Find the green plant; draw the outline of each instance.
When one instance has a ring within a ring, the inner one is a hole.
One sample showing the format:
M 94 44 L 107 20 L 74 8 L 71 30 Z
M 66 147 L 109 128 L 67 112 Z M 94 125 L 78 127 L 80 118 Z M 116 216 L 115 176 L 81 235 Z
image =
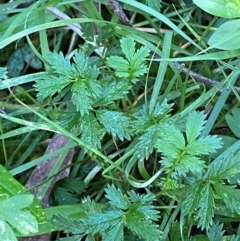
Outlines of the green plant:
M 165 1 L 85 1 L 57 2 L 41 0 L 16 10 L 14 6 L 22 0 L 2 4 L 0 8 L 6 15 L 0 15 L 0 48 L 3 48 L 0 64 L 7 67 L 0 68 L 0 162 L 4 167 L 0 166 L 0 206 L 5 209 L 0 211 L 0 219 L 5 241 L 9 234 L 12 240 L 22 237 L 52 233 L 51 240 L 127 240 L 196 241 L 239 240 L 239 180 L 240 176 L 239 151 L 239 86 L 239 61 L 238 20 L 228 21 L 222 17 L 238 17 L 238 2 L 210 1 L 208 5 L 203 1 L 194 1 L 200 8 L 221 17 L 212 17 L 187 0 L 180 1 L 173 6 Z M 35 174 L 30 170 L 36 166 L 46 177 L 32 186 L 26 181 Z M 22 228 L 13 221 L 17 214 L 23 215 L 28 225 Z M 36 195 L 36 199 L 22 186 L 26 184 Z M 44 198 L 46 193 L 51 193 L 47 206 Z M 132 17 L 126 21 L 127 27 L 120 23 L 128 16 Z M 55 160 L 52 166 L 40 166 Z M 9 208 L 15 204 L 15 215 Z M 59 144 L 58 149 L 51 146 Z M 39 200 L 45 208 L 41 209 Z M 201 234 L 194 233 L 196 228 Z M 11 214 L 7 217 L 6 210 Z

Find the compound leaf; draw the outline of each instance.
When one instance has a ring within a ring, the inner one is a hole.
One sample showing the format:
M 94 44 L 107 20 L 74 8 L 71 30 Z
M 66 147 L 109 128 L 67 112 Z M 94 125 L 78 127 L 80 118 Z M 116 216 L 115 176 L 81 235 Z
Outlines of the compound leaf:
M 126 78 L 131 77 L 129 78 L 134 79 L 136 77 L 140 76 L 147 72 L 148 68 L 143 63 L 148 55 L 149 55 L 150 51 L 146 46 L 142 47 L 136 51 L 135 47 L 135 43 L 133 38 L 129 36 L 126 37 L 121 39 L 120 42 L 121 47 L 126 59 L 122 57 L 116 56 L 112 56 L 107 58 L 107 62 L 109 66 L 110 67 L 116 70 L 116 74 L 118 77 L 122 77 Z

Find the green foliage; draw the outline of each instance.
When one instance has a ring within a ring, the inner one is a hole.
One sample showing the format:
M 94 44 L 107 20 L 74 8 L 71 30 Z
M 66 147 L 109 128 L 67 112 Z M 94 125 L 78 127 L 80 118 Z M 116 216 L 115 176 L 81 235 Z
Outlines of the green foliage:
M 210 241 L 219 241 L 223 240 L 223 236 L 224 232 L 222 229 L 223 228 L 223 224 L 219 224 L 218 222 L 216 223 L 213 222 L 208 231 L 207 230 L 207 235 Z
M 204 1 L 198 0 L 193 0 L 193 1 L 197 6 L 201 8 L 205 11 L 213 15 L 214 15 L 226 18 L 236 18 L 240 16 L 240 6 L 239 1 L 231 0 L 209 0 L 207 5 Z
M 1 238 L 5 237 L 6 239 L 11 238 L 12 240 L 16 240 L 14 236 L 15 235 L 7 236 L 11 233 L 13 234 L 13 232 L 8 232 L 12 229 L 9 225 L 9 224 L 13 227 L 17 229 L 21 234 L 25 234 L 25 235 L 33 233 L 36 233 L 38 230 L 38 224 L 36 218 L 30 213 L 25 211 L 19 210 L 25 208 L 29 206 L 33 201 L 34 197 L 33 195 L 20 195 L 18 196 L 14 196 L 0 202 L 0 211 L 1 233 Z
M 123 78 L 127 78 L 132 81 L 133 81 L 138 77 L 146 73 L 148 69 L 148 68 L 144 63 L 144 62 L 150 51 L 149 50 L 146 46 L 142 47 L 136 51 L 135 43 L 133 39 L 133 38 L 129 37 L 123 38 L 120 40 L 122 51 L 124 54 L 126 59 L 122 58 L 124 57 L 114 56 L 108 57 L 107 60 L 108 66 L 116 70 L 116 75 L 119 77 Z
M 21 0 L 0 4 L 0 12 L 5 12 L 4 16 L 0 15 L 0 42 L 1 54 L 0 65 L 9 67 L 0 67 L 0 161 L 5 167 L 0 166 L 0 221 L 1 231 L 0 240 L 15 240 L 19 237 L 54 232 L 52 239 L 95 241 L 103 240 L 136 241 L 156 240 L 169 241 L 192 241 L 239 240 L 240 200 L 239 182 L 240 178 L 239 138 L 238 88 L 233 88 L 239 78 L 239 20 L 230 21 L 219 16 L 230 18 L 239 17 L 239 1 L 212 0 L 206 1 L 194 1 L 197 6 L 193 5 L 191 0 L 164 2 L 156 0 L 129 1 L 125 0 L 113 1 L 110 11 L 108 1 L 84 1 L 80 3 L 42 0 L 27 4 Z M 24 186 L 33 167 L 59 155 L 51 170 L 42 170 L 50 177 L 35 188 L 40 191 L 39 199 L 45 191 L 51 191 L 50 205 L 57 205 L 43 210 L 38 200 L 33 198 Z M 68 177 L 51 186 L 51 174 L 59 180 L 62 174 L 57 172 L 63 159 L 70 149 L 74 152 L 73 158 L 69 157 L 67 169 Z M 53 131 L 68 137 L 68 142 L 57 150 L 44 153 L 47 147 L 51 148 Z M 125 10 L 133 27 L 119 23 L 120 16 Z M 195 226 L 205 230 L 202 234 L 192 233 Z M 33 234 L 29 230 L 29 224 L 35 228 Z M 198 6 L 216 16 L 204 13 Z M 24 218 L 17 223 L 14 217 L 18 220 L 21 214 Z M 137 189 L 132 190 L 131 185 Z
M 158 11 L 160 10 L 161 6 L 162 0 L 146 0 L 146 5 Z
M 124 238 L 124 229 L 127 228 L 134 234 L 140 238 L 142 238 L 147 241 L 161 240 L 161 232 L 157 224 L 153 223 L 159 218 L 159 212 L 153 209 L 152 203 L 155 199 L 154 195 L 149 192 L 143 195 L 139 195 L 132 190 L 128 192 L 128 195 L 124 195 L 120 189 L 116 189 L 113 185 L 106 188 L 106 197 L 110 205 L 107 210 L 102 210 L 97 207 L 96 204 L 88 199 L 83 202 L 85 206 L 85 210 L 87 217 L 78 221 L 70 221 L 60 216 L 55 217 L 55 222 L 59 222 L 66 228 L 64 229 L 74 234 L 87 234 L 88 238 L 97 234 L 101 234 L 103 241 L 108 241 L 117 240 L 122 241 Z
M 182 176 L 186 177 L 189 172 L 200 177 L 204 171 L 206 167 L 204 160 L 200 159 L 202 155 L 206 155 L 215 151 L 216 149 L 221 147 L 220 140 L 219 138 L 215 136 L 199 137 L 201 132 L 204 127 L 205 120 L 204 119 L 205 117 L 202 112 L 198 112 L 192 111 L 188 116 L 186 120 L 186 126 L 184 134 L 174 125 L 166 124 L 162 130 L 161 138 L 158 139 L 156 146 L 158 150 L 163 156 L 161 163 L 165 172 L 173 178 L 177 178 L 178 176 Z
M 222 24 L 212 35 L 209 39 L 208 42 L 211 48 L 216 48 L 226 50 L 230 50 L 239 49 L 240 47 L 239 41 L 238 41 L 240 34 L 240 29 L 239 25 L 240 21 L 239 19 L 235 20 L 232 20 Z M 240 11 L 240 4 L 239 6 L 239 13 Z
M 111 133 L 112 136 L 117 137 L 121 140 L 123 141 L 124 138 L 128 139 L 129 141 L 130 137 L 130 126 L 131 122 L 130 118 L 123 113 L 122 112 L 103 110 L 99 110 L 97 113 L 98 118 L 108 132 Z
M 239 138 L 240 138 L 240 125 L 238 121 L 237 121 L 240 117 L 240 110 L 239 108 L 235 108 L 232 110 L 232 114 L 227 114 L 226 117 L 226 121 L 228 125 L 231 130 L 235 135 L 236 136 Z

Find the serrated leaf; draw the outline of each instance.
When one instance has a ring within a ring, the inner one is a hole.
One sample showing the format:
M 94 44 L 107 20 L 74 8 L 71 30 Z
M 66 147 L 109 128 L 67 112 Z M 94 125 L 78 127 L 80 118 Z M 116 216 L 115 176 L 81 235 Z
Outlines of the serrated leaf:
M 86 183 L 79 178 L 68 176 L 70 177 L 64 178 L 61 182 L 61 186 L 69 190 L 70 191 L 71 191 L 75 192 L 79 194 L 85 191 L 85 189 L 87 185 Z
M 226 18 L 236 18 L 240 16 L 240 5 L 239 1 L 229 0 L 208 0 L 208 4 L 205 3 L 207 2 L 200 0 L 193 0 L 194 3 L 199 7 L 205 11 L 213 15 Z
M 93 101 L 91 97 L 91 94 L 88 90 L 86 85 L 83 81 L 79 80 L 75 82 L 72 87 L 72 95 L 74 102 L 74 103 L 76 106 L 77 111 L 79 111 L 83 117 L 84 114 L 88 114 L 91 109 L 92 111 L 92 105 Z
M 105 188 L 106 195 L 105 195 L 112 207 L 118 208 L 121 209 L 127 209 L 130 204 L 130 203 L 126 195 L 122 194 L 122 191 L 120 189 L 116 189 L 112 184 L 112 186 L 108 185 L 106 189 Z
M 162 137 L 163 141 L 173 144 L 176 148 L 183 150 L 185 149 L 185 145 L 186 145 L 185 139 L 183 135 L 180 131 L 181 130 L 177 129 L 174 125 L 167 125 L 169 126 L 164 126 L 163 133 L 162 135 L 161 133 L 161 139 Z
M 63 216 L 60 214 L 56 215 L 58 216 L 54 216 L 52 221 L 56 229 L 57 228 L 59 230 L 64 230 L 65 233 L 79 234 L 84 233 L 84 226 L 79 221 L 70 219 L 69 217 Z
M 232 211 L 234 211 L 238 213 L 239 215 L 240 211 L 240 190 L 237 189 L 233 186 L 229 186 L 221 184 L 217 184 L 219 185 L 214 185 L 214 189 L 215 189 L 217 195 L 222 198 L 222 199 L 227 207 Z
M 93 215 L 88 215 L 88 218 L 82 220 L 85 227 L 87 233 L 90 234 L 102 233 L 111 228 L 114 228 L 114 226 L 120 224 L 118 223 L 122 221 L 122 217 L 124 214 L 124 212 L 120 210 L 115 210 L 117 211 L 108 211 L 104 213 L 100 213 Z
M 239 172 L 240 166 L 240 153 L 237 153 L 237 154 L 229 156 L 229 157 L 214 161 L 209 165 L 207 173 L 206 172 L 205 177 L 210 179 L 217 180 L 226 179 Z
M 45 79 L 37 80 L 37 82 L 34 86 L 38 91 L 37 98 L 39 101 L 43 101 L 45 99 L 50 96 L 53 96 L 55 93 L 60 92 L 70 83 L 69 78 L 66 76 L 62 76 L 46 75 Z
M 208 229 L 209 226 L 212 222 L 212 218 L 214 215 L 214 193 L 212 188 L 210 184 L 208 183 L 204 185 L 201 191 L 201 196 L 199 200 L 199 208 L 197 216 L 199 217 L 198 227 L 201 227 L 201 229 L 205 229 L 204 228 Z
M 146 46 L 142 47 L 136 51 L 135 48 L 135 43 L 133 38 L 129 36 L 125 37 L 120 40 L 122 50 L 127 60 L 121 57 L 117 56 L 112 56 L 106 59 L 109 66 L 110 67 L 116 70 L 116 75 L 119 77 L 129 78 L 133 79 L 142 75 L 147 72 L 148 69 L 146 65 L 142 64 L 145 60 L 145 58 L 149 55 L 150 51 Z
M 122 241 L 124 238 L 123 234 L 123 230 L 124 226 L 122 222 L 119 221 L 114 227 L 109 230 L 108 230 L 102 234 L 103 241 Z
M 132 86 L 128 81 L 120 81 L 118 82 L 114 81 L 110 80 L 112 81 L 106 81 L 108 82 L 104 83 L 102 90 L 102 94 L 95 103 L 94 106 L 107 105 L 113 104 L 115 99 L 116 100 L 124 98 L 127 93 L 128 95 L 130 88 L 131 90 Z
M 80 125 L 81 116 L 80 113 L 75 111 L 76 112 L 68 112 L 61 115 L 60 122 L 61 126 L 65 128 L 65 129 L 70 131 L 72 128 Z
M 100 81 L 93 79 L 89 79 L 86 84 L 87 88 L 87 89 L 89 92 L 90 93 L 91 93 L 92 98 L 96 99 L 100 97 L 101 97 L 102 93 L 102 87 Z
M 120 43 L 122 50 L 122 51 L 130 64 L 131 63 L 134 61 L 135 46 L 137 44 L 135 43 L 133 38 L 129 36 L 128 36 L 124 38 L 123 37 L 120 41 Z
M 205 119 L 206 115 L 203 114 L 203 112 L 199 112 L 193 111 L 188 115 L 186 123 L 186 134 L 188 143 L 191 144 L 200 134 L 204 127 L 204 124 L 207 122 L 203 119 Z
M 223 235 L 225 231 L 223 229 L 222 231 L 223 225 L 224 224 L 219 224 L 219 222 L 215 223 L 213 222 L 212 224 L 207 231 L 207 235 L 209 239 L 209 241 L 222 241 L 223 239 Z
M 201 177 L 201 175 L 203 171 L 206 166 L 202 160 L 196 157 L 188 155 L 183 155 L 181 159 L 177 160 L 179 161 L 179 166 L 178 164 L 175 168 L 176 175 L 177 174 L 181 175 L 185 177 L 188 172 L 192 172 L 193 174 L 199 176 L 197 177 Z M 175 174 L 174 172 L 172 176 L 175 176 Z
M 197 182 L 197 183 L 193 185 L 189 188 L 187 190 L 185 194 L 185 197 L 182 204 L 183 212 L 187 215 L 191 215 L 193 212 L 199 205 L 200 196 L 203 188 L 202 182 Z
M 101 147 L 101 139 L 103 134 L 103 130 L 99 123 L 95 117 L 91 112 L 89 115 L 86 115 L 82 116 L 81 121 L 80 127 L 81 131 L 81 140 L 82 140 L 90 146 L 97 149 Z
M 99 72 L 98 68 L 95 66 L 91 66 L 89 62 L 89 58 L 87 57 L 83 51 L 80 51 L 76 52 L 73 58 L 75 63 L 75 67 L 78 72 L 80 79 L 85 80 L 95 80 L 98 78 Z
M 139 137 L 139 142 L 135 145 L 136 150 L 133 156 L 133 158 L 137 158 L 139 160 L 143 160 L 148 158 L 149 156 L 153 151 L 153 149 L 158 137 L 158 125 L 152 125 L 152 126 L 148 128 L 144 134 Z
M 54 191 L 53 195 L 54 195 L 55 200 L 57 201 L 59 205 L 63 205 L 72 204 L 79 202 L 79 199 L 72 193 L 70 193 L 68 189 L 61 187 L 57 187 Z
M 46 57 L 46 59 L 49 63 L 50 64 L 54 71 L 54 73 L 58 74 L 61 76 L 65 76 L 68 78 L 72 77 L 76 75 L 76 69 L 72 65 L 68 56 L 64 57 L 63 53 L 62 52 L 58 53 L 56 52 L 52 52 L 54 53 L 49 53 Z
M 131 191 L 128 191 L 128 195 L 130 200 L 132 201 L 130 202 L 140 202 L 144 204 L 150 204 L 156 199 L 155 195 L 150 192 L 149 192 L 146 194 L 140 195 L 133 190 L 129 190 Z
M 235 235 L 235 234 L 231 237 L 230 241 L 239 241 L 240 240 L 240 236 L 239 235 Z
M 128 78 L 130 76 L 129 71 L 129 62 L 123 58 L 118 56 L 112 56 L 107 58 L 107 62 L 108 66 L 114 69 L 116 69 L 116 76 L 120 77 L 121 78 Z
M 127 228 L 129 229 L 135 234 L 139 237 L 143 238 L 146 241 L 160 241 L 162 237 L 162 232 L 160 231 L 159 226 L 153 223 L 148 220 L 138 220 L 140 221 L 131 222 L 127 222 Z
M 216 136 L 205 136 L 207 137 L 197 139 L 197 140 L 191 142 L 187 147 L 187 153 L 191 155 L 200 155 L 204 154 L 204 155 L 212 153 L 216 151 L 216 149 L 222 148 L 221 147 L 220 141 L 221 139 Z
M 167 103 L 167 99 L 163 99 L 165 100 L 162 102 L 158 102 L 155 107 L 151 115 L 151 118 L 157 118 L 163 120 L 169 117 L 170 116 L 169 113 L 172 109 L 172 106 L 173 108 L 174 104 L 169 104 Z
M 181 235 L 180 226 L 179 222 L 176 221 L 172 223 L 169 233 L 170 239 L 170 241 L 177 241 L 181 240 Z
M 130 127 L 131 121 L 130 123 L 130 118 L 125 115 L 125 114 L 121 112 L 104 110 L 100 110 L 96 112 L 99 120 L 110 134 L 112 134 L 115 138 L 118 137 L 122 142 L 124 139 L 125 138 L 129 140 L 131 139 L 130 132 Z

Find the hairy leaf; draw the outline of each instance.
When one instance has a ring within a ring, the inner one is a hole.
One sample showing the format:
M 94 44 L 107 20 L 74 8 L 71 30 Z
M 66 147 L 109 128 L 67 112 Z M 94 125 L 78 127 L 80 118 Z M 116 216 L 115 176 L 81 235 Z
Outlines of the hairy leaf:
M 96 148 L 96 149 L 101 147 L 101 139 L 103 134 L 103 130 L 99 123 L 95 117 L 91 112 L 89 115 L 86 115 L 82 116 L 81 121 L 80 127 L 81 131 L 81 140 L 82 140 L 89 145 L 94 148 Z
M 130 123 L 131 125 L 130 119 L 125 114 L 121 112 L 104 110 L 100 110 L 96 112 L 99 120 L 103 125 L 109 133 L 111 133 L 114 137 L 118 137 L 119 139 L 123 141 L 124 138 L 130 140 Z
M 219 241 L 223 240 L 223 236 L 224 232 L 222 229 L 223 228 L 223 224 L 219 224 L 218 222 L 216 223 L 213 222 L 211 226 L 209 228 L 207 232 L 207 235 L 210 241 Z
M 212 222 L 212 218 L 214 214 L 214 193 L 212 188 L 210 184 L 208 182 L 206 185 L 205 183 L 201 191 L 201 196 L 199 200 L 199 208 L 197 216 L 199 217 L 198 227 L 201 227 L 201 229 L 205 229 L 204 228 L 208 229 L 209 226 Z
M 187 117 L 186 126 L 186 134 L 189 145 L 190 144 L 199 136 L 204 127 L 204 124 L 207 122 L 203 119 L 205 119 L 206 115 L 203 114 L 203 112 L 199 112 L 193 111 L 194 112 L 190 112 L 189 116 Z
M 148 158 L 149 156 L 153 151 L 154 146 L 156 142 L 158 135 L 158 126 L 156 125 L 151 125 L 153 126 L 149 127 L 143 135 L 139 137 L 139 141 L 136 146 L 135 145 L 136 150 L 134 153 L 133 158 L 137 158 L 138 160 L 142 160 Z
M 153 223 L 151 223 L 147 220 L 138 220 L 140 221 L 131 222 L 127 221 L 128 225 L 127 226 L 131 231 L 139 237 L 143 238 L 146 241 L 157 241 L 161 240 L 162 233 L 159 228 L 159 226 Z
M 121 209 L 127 209 L 130 204 L 130 202 L 126 195 L 122 194 L 121 190 L 119 189 L 117 189 L 113 186 L 108 185 L 106 189 L 106 198 L 110 201 L 110 205 L 111 203 L 112 207 L 115 207 Z
M 231 211 L 234 211 L 240 214 L 240 190 L 235 188 L 232 186 L 228 186 L 221 184 L 217 184 L 219 185 L 214 185 L 214 190 L 215 188 L 216 193 L 224 202 L 227 207 L 230 208 Z
M 125 37 L 120 40 L 122 50 L 126 58 L 125 60 L 123 57 L 116 56 L 112 56 L 107 58 L 107 62 L 109 66 L 110 67 L 116 70 L 116 76 L 126 78 L 130 77 L 132 79 L 140 76 L 147 72 L 148 69 L 146 65 L 144 64 L 143 63 L 148 55 L 150 51 L 149 50 L 146 46 L 142 47 L 136 51 L 135 48 L 135 43 L 133 38 L 129 36 Z
M 73 84 L 72 89 L 72 94 L 74 102 L 74 103 L 76 106 L 77 111 L 78 111 L 82 114 L 80 115 L 88 114 L 90 109 L 91 111 L 92 109 L 92 105 L 93 101 L 91 97 L 91 93 L 88 90 L 86 85 L 83 81 L 79 80 Z
M 199 205 L 200 196 L 203 188 L 203 186 L 202 182 L 197 182 L 189 188 L 187 190 L 185 194 L 185 197 L 182 204 L 183 204 L 182 209 L 183 207 L 183 212 L 187 215 L 191 215 L 193 212 Z
M 197 140 L 191 142 L 187 147 L 187 153 L 191 155 L 200 155 L 204 154 L 204 155 L 212 153 L 216 151 L 216 149 L 222 148 L 221 147 L 221 143 L 220 141 L 221 139 L 215 136 L 205 136 L 207 137 L 197 139 Z
M 240 153 L 237 153 L 237 154 L 229 156 L 220 160 L 216 159 L 218 160 L 214 161 L 209 165 L 207 173 L 206 172 L 205 177 L 211 179 L 215 180 L 226 179 L 239 172 L 240 166 Z
M 71 64 L 70 60 L 68 56 L 64 57 L 63 53 L 62 52 L 58 53 L 56 52 L 52 52 L 54 53 L 49 53 L 46 57 L 46 59 L 49 63 L 50 64 L 54 71 L 54 73 L 58 74 L 61 76 L 65 76 L 68 78 L 75 76 L 76 72 L 76 69 Z
M 45 79 L 37 80 L 37 82 L 34 86 L 39 92 L 38 91 L 37 97 L 39 101 L 43 101 L 45 99 L 49 96 L 53 96 L 55 93 L 60 92 L 70 83 L 69 78 L 66 76 L 62 76 L 46 75 Z
M 113 229 L 107 230 L 107 231 L 103 233 L 102 238 L 103 236 L 103 241 L 110 241 L 114 240 L 118 241 L 122 241 L 124 237 L 123 236 L 123 230 L 124 226 L 122 222 L 120 222 L 116 224 Z
M 112 104 L 114 100 L 117 100 L 123 98 L 128 93 L 132 86 L 129 82 L 121 80 L 118 82 L 111 80 L 112 81 L 108 81 L 103 84 L 102 94 L 94 104 L 94 106 L 107 105 Z

